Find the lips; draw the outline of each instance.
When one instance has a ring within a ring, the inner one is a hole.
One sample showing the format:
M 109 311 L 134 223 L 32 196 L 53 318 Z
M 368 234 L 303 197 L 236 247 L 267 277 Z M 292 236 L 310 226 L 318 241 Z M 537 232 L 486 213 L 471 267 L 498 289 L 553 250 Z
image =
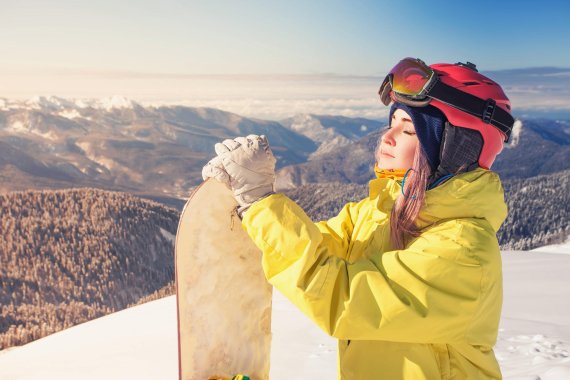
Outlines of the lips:
M 382 151 L 380 152 L 381 156 L 385 156 L 388 157 L 393 158 L 395 157 L 385 152 Z

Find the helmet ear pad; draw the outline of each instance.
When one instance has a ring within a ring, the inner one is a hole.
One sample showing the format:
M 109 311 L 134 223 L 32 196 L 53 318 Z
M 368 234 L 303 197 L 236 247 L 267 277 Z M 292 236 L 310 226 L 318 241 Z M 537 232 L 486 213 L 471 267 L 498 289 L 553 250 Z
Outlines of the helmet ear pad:
M 457 174 L 470 171 L 479 167 L 479 159 L 483 146 L 484 141 L 480 132 L 476 130 L 467 128 L 457 127 L 446 121 L 443 133 L 442 140 L 440 147 L 440 162 L 435 172 L 430 177 L 429 184 L 433 183 L 444 176 L 450 174 Z

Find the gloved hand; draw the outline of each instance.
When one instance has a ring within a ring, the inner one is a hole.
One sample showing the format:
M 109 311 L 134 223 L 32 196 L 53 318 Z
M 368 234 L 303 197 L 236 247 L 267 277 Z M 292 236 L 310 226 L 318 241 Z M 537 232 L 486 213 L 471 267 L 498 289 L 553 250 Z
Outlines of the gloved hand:
M 275 159 L 265 136 L 250 135 L 246 137 L 239 137 L 233 140 L 229 139 L 215 145 L 216 157 L 208 162 L 202 170 L 203 179 L 214 178 L 226 184 L 233 192 L 235 198 L 240 206 L 238 211 L 240 215 L 256 201 L 274 192 L 275 172 Z

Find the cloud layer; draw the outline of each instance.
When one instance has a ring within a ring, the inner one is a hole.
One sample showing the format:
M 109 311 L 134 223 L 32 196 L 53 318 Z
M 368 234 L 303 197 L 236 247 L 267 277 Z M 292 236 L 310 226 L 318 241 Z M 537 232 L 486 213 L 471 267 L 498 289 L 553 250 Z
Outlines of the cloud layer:
M 24 70 L 0 74 L 3 90 L 0 97 L 22 99 L 30 98 L 35 95 L 54 95 L 72 98 L 95 98 L 122 95 L 144 104 L 181 104 L 191 106 L 216 108 L 250 117 L 277 120 L 301 113 L 326 114 L 377 119 L 386 119 L 388 109 L 380 103 L 377 93 L 382 77 L 337 75 L 333 74 L 282 75 L 196 75 L 105 71 L 49 70 L 41 74 L 30 75 Z M 570 69 L 550 68 L 534 68 L 488 72 L 483 73 L 501 84 L 511 100 L 515 115 L 526 116 L 537 114 L 546 115 L 550 112 L 570 117 Z

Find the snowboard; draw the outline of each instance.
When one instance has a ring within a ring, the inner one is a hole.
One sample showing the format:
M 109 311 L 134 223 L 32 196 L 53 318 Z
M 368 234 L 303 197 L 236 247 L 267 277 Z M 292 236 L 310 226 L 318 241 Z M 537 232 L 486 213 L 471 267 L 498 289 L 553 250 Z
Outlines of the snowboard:
M 272 290 L 265 278 L 261 263 L 261 252 L 246 233 L 236 212 L 237 203 L 229 189 L 216 179 L 208 179 L 193 192 L 187 202 L 180 217 L 175 246 L 175 267 L 178 325 L 179 380 L 206 380 L 210 378 L 231 378 L 239 374 L 247 375 L 253 380 L 264 380 L 269 378 L 269 364 L 271 340 L 271 312 Z

